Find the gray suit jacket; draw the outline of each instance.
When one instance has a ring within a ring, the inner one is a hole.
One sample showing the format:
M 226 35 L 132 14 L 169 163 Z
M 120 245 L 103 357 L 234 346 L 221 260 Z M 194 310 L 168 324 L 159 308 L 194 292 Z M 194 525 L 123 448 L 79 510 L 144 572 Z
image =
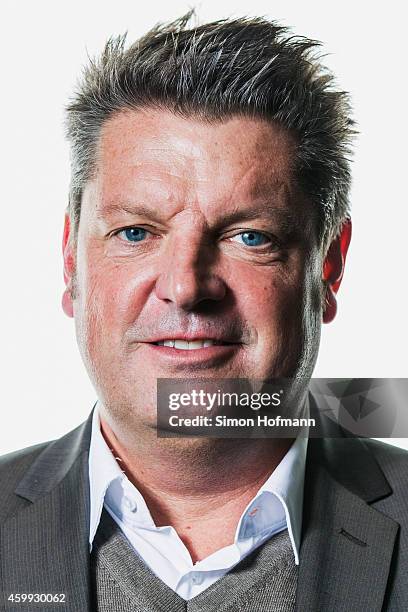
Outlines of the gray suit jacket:
M 344 439 L 309 439 L 306 472 L 303 526 L 296 608 L 297 612 L 376 612 L 381 610 L 407 612 L 408 606 L 408 452 L 372 440 Z M 91 415 L 85 423 L 58 440 L 15 452 L 0 458 L 0 543 L 2 610 L 26 612 L 36 609 L 53 611 L 86 612 L 91 611 L 88 534 L 89 508 L 88 457 L 91 429 Z M 66 604 L 12 604 L 6 600 L 11 593 L 25 593 L 66 594 Z

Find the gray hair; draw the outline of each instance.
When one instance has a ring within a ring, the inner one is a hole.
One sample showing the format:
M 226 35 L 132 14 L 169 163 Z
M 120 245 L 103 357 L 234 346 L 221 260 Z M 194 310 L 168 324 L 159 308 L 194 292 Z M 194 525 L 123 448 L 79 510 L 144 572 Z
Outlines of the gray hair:
M 355 133 L 348 94 L 333 87 L 334 77 L 321 63 L 316 51 L 321 43 L 302 36 L 293 36 L 288 28 L 262 18 L 227 19 L 188 28 L 192 12 L 173 22 L 156 26 L 140 39 L 127 48 L 125 35 L 109 39 L 100 57 L 90 61 L 66 110 L 66 130 L 71 149 L 72 174 L 68 209 L 73 223 L 75 237 L 79 223 L 82 193 L 85 183 L 91 179 L 95 170 L 97 146 L 102 125 L 114 113 L 124 109 L 157 108 L 170 110 L 185 117 L 195 117 L 204 121 L 217 121 L 236 114 L 276 121 L 296 135 L 297 149 L 295 165 L 299 186 L 318 208 L 318 233 L 324 246 L 338 233 L 349 214 L 350 167 L 351 143 Z

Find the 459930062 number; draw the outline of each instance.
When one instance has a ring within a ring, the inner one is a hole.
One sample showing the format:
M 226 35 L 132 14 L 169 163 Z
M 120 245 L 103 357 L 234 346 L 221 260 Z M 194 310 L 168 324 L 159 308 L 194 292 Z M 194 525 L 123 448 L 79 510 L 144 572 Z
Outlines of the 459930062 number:
M 11 593 L 7 598 L 7 600 L 13 603 L 45 603 L 43 604 L 52 603 L 66 603 L 66 595 L 63 593 L 55 593 L 57 594 L 49 593 Z

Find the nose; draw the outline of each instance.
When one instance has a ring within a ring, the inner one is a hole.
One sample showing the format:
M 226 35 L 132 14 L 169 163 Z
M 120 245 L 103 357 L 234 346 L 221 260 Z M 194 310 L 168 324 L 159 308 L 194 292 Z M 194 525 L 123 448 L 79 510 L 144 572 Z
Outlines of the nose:
M 194 310 L 202 301 L 222 301 L 227 291 L 226 284 L 220 276 L 214 273 L 213 269 L 216 250 L 214 246 L 197 239 L 188 241 L 184 240 L 178 243 L 174 243 L 163 255 L 160 274 L 157 279 L 155 290 L 156 296 L 160 299 L 174 304 L 178 307 L 187 311 Z

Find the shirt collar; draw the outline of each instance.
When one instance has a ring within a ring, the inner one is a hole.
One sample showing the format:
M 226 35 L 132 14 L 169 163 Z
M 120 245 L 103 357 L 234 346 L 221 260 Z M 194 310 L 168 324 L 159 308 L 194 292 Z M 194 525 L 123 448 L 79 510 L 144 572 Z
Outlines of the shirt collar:
M 271 475 L 248 505 L 242 515 L 236 530 L 236 540 L 244 540 L 248 538 L 265 539 L 286 525 L 291 542 L 296 564 L 299 564 L 299 554 L 302 524 L 304 479 L 308 438 L 304 430 L 297 438 Z M 133 489 L 137 497 L 143 504 L 146 521 L 152 526 L 152 519 L 140 493 L 128 479 L 120 467 L 108 446 L 100 430 L 100 421 L 97 402 L 93 413 L 89 460 L 90 507 L 89 545 L 91 551 L 94 538 L 101 518 L 102 510 L 108 490 L 112 494 L 119 486 Z
M 307 432 L 303 430 L 270 476 L 247 507 L 243 514 L 238 528 L 247 531 L 248 517 L 254 516 L 257 535 L 260 540 L 264 534 L 267 538 L 271 532 L 278 532 L 283 526 L 287 527 L 295 559 L 295 564 L 299 565 L 299 555 L 301 536 L 303 508 L 303 493 L 308 439 Z
M 92 427 L 89 456 L 90 507 L 90 522 L 89 541 L 90 549 L 92 549 L 92 545 L 100 520 L 106 493 L 110 485 L 116 480 L 121 481 L 125 476 L 118 464 L 107 444 L 100 430 L 100 421 L 97 403 L 94 409 L 92 421 Z

